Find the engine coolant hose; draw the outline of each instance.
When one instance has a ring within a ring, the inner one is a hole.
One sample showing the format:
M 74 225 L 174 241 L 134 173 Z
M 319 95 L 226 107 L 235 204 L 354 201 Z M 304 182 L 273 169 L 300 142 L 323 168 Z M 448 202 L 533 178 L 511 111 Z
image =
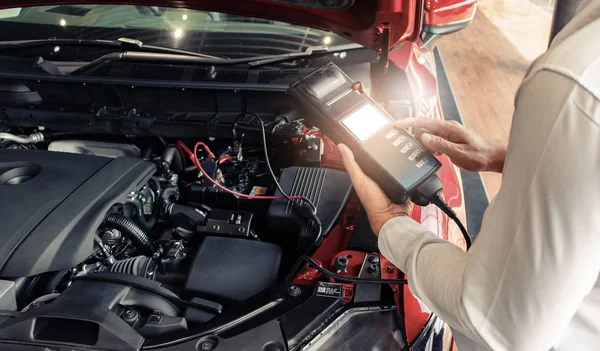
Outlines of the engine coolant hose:
M 153 251 L 151 245 L 151 241 L 149 237 L 139 225 L 129 218 L 117 213 L 109 213 L 105 220 L 107 226 L 121 231 L 127 238 L 131 240 L 133 244 L 143 250 L 147 254 L 152 255 Z
M 177 147 L 174 145 L 167 145 L 163 150 L 161 154 L 161 160 L 162 162 L 161 167 L 163 172 L 168 172 L 166 171 L 172 170 L 175 172 L 180 172 L 183 167 L 182 158 Z

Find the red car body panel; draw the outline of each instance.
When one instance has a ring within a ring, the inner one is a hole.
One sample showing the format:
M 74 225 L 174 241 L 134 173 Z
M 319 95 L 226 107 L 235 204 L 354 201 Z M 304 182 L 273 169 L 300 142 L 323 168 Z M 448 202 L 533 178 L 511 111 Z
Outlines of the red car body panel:
M 476 0 L 426 0 L 425 7 L 424 24 L 434 26 L 449 25 L 472 20 L 476 10 Z

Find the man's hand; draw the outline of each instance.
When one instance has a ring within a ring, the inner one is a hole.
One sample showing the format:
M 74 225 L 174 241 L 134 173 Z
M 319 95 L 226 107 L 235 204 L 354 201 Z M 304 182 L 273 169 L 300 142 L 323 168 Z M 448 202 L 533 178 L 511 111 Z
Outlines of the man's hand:
M 367 214 L 373 234 L 378 235 L 382 227 L 389 219 L 400 216 L 407 216 L 411 213 L 412 203 L 403 204 L 399 205 L 392 202 L 384 193 L 375 182 L 364 173 L 356 162 L 353 154 L 351 150 L 343 144 L 339 144 L 338 147 L 342 156 L 344 166 L 349 174 L 355 190 Z
M 454 121 L 445 121 L 421 118 L 407 118 L 396 123 L 396 128 L 407 128 L 412 127 L 416 138 L 428 149 L 434 153 L 446 154 L 454 164 L 463 169 L 469 171 L 489 171 L 501 173 L 504 165 L 504 161 L 506 154 L 506 146 L 499 143 L 491 142 L 487 141 L 465 127 L 461 124 Z

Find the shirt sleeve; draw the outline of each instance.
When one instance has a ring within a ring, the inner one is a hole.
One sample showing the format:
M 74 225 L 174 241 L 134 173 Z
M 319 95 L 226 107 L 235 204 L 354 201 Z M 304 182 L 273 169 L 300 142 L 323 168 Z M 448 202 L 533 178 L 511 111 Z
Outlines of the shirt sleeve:
M 600 168 L 600 109 L 597 99 L 571 79 L 550 71 L 540 71 L 521 86 L 517 102 L 500 192 L 486 211 L 482 228 L 469 252 L 439 238 L 408 217 L 393 218 L 384 225 L 379 235 L 380 252 L 407 274 L 411 291 L 454 330 L 489 349 L 500 350 L 518 350 L 527 345 L 527 350 L 548 350 L 557 342 L 584 299 L 594 286 L 600 271 L 600 218 L 598 214 L 600 190 L 599 172 Z

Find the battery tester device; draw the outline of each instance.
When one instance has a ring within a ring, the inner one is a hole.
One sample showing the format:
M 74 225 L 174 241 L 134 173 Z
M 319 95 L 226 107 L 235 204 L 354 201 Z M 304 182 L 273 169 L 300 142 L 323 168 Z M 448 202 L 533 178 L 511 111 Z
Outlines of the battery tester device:
M 440 162 L 428 152 L 406 131 L 394 127 L 395 120 L 376 102 L 362 91 L 360 83 L 355 83 L 336 65 L 330 63 L 291 85 L 288 92 L 301 108 L 306 109 L 307 120 L 320 129 L 336 143 L 344 143 L 352 150 L 358 163 L 366 174 L 375 181 L 393 202 L 402 203 L 414 196 L 418 187 L 431 177 L 435 177 L 435 173 L 441 166 Z
M 410 199 L 416 204 L 423 206 L 433 203 L 441 209 L 456 222 L 464 237 L 468 248 L 471 242 L 468 233 L 452 209 L 441 198 L 442 184 L 436 173 L 441 167 L 439 160 L 421 146 L 407 131 L 393 127 L 395 120 L 375 101 L 364 92 L 360 83 L 355 82 L 333 63 L 328 63 L 288 87 L 288 93 L 305 114 L 307 121 L 321 130 L 336 143 L 343 143 L 351 149 L 357 162 L 365 173 L 376 182 L 388 197 L 395 203 L 403 203 Z

